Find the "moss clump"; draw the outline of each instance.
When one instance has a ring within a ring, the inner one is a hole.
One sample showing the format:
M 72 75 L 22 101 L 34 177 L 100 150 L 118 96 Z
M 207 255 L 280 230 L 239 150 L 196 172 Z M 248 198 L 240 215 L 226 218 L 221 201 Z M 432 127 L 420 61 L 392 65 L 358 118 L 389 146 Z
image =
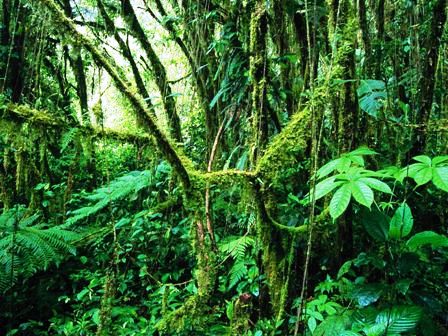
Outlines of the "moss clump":
M 285 169 L 297 164 L 299 157 L 305 153 L 310 137 L 310 127 L 311 119 L 309 110 L 304 110 L 295 114 L 292 119 L 280 134 L 275 137 L 267 148 L 264 154 L 260 159 L 256 168 L 257 175 L 261 178 L 265 185 L 268 185 L 274 189 L 282 189 L 283 185 L 281 181 Z
M 245 335 L 250 328 L 249 323 L 250 318 L 250 314 L 252 306 L 250 300 L 251 298 L 249 294 L 244 293 L 237 299 L 233 305 L 233 314 L 231 318 L 230 329 L 230 335 Z
M 183 305 L 178 309 L 165 315 L 163 319 L 156 324 L 156 329 L 163 335 L 177 335 L 188 334 L 188 332 L 200 332 L 205 330 L 207 322 L 209 321 L 209 315 L 210 307 L 205 302 L 205 298 L 198 295 L 194 295 L 187 299 Z

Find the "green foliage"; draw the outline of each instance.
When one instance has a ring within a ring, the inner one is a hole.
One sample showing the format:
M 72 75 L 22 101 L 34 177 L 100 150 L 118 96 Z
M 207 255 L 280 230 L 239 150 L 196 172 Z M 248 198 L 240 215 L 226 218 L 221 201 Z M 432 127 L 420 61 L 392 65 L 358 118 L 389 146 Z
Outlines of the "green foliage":
M 435 186 L 443 191 L 448 192 L 448 156 L 437 156 L 431 159 L 431 158 L 425 155 L 420 155 L 412 158 L 419 163 L 412 164 L 402 170 L 399 178 L 401 179 L 407 176 L 413 179 L 418 186 L 424 185 L 431 181 L 432 181 Z
M 420 232 L 411 237 L 406 243 L 407 247 L 412 251 L 415 251 L 425 245 L 430 245 L 434 249 L 442 247 L 448 247 L 448 237 L 440 234 L 438 234 L 432 231 L 423 231 L 425 232 Z
M 385 183 L 376 178 L 380 174 L 364 168 L 365 163 L 363 155 L 372 155 L 377 153 L 367 148 L 362 147 L 358 149 L 346 154 L 335 160 L 331 161 L 320 168 L 317 172 L 317 178 L 321 179 L 336 171 L 337 173 L 321 181 L 316 185 L 315 192 L 315 199 L 317 200 L 325 196 L 329 193 L 336 189 L 329 205 L 331 218 L 335 219 L 342 215 L 347 208 L 352 197 L 360 204 L 370 209 L 374 199 L 373 189 L 388 194 L 392 194 L 390 187 Z
M 389 237 L 393 239 L 398 239 L 407 236 L 411 232 L 413 225 L 413 219 L 412 215 L 411 210 L 407 204 L 403 203 L 395 212 L 390 222 L 389 233 Z
M 389 201 L 382 204 L 384 209 L 394 209 L 391 217 L 377 207 L 361 207 L 356 214 L 356 222 L 362 225 L 368 235 L 374 239 L 376 243 L 372 248 L 373 252 L 362 252 L 354 259 L 346 261 L 339 270 L 336 282 L 330 278 L 316 286 L 316 290 L 331 292 L 339 291 L 338 295 L 328 298 L 329 302 L 342 305 L 348 302 L 354 303 L 357 307 L 346 310 L 340 309 L 325 317 L 308 310 L 318 298 L 306 304 L 305 317 L 308 328 L 313 335 L 404 335 L 415 330 L 420 320 L 424 309 L 429 309 L 430 298 L 425 304 L 415 298 L 418 288 L 430 278 L 434 279 L 434 274 L 428 273 L 423 276 L 414 274 L 418 270 L 422 270 L 430 258 L 430 254 L 437 250 L 442 254 L 444 248 L 448 246 L 448 237 L 432 231 L 419 232 L 406 239 L 415 227 L 413 212 L 407 202 L 402 202 L 395 208 L 394 195 L 389 187 L 385 188 L 382 181 L 376 189 L 392 196 Z M 351 188 L 349 182 L 343 179 L 350 175 L 350 169 L 356 168 L 359 172 L 365 168 L 353 167 L 339 158 L 323 166 L 316 175 L 321 179 L 336 171 L 334 175 L 326 178 L 316 186 L 316 195 L 320 197 L 336 189 L 330 204 L 330 214 L 343 213 L 352 195 L 360 204 L 365 205 L 365 199 L 357 198 L 353 195 L 357 191 Z M 394 175 L 398 181 L 405 170 L 411 172 L 408 176 L 416 178 L 417 186 L 430 182 L 431 177 L 425 177 L 424 181 L 419 180 L 425 173 L 416 174 L 422 170 L 431 171 L 445 167 L 446 157 L 431 158 L 424 156 L 413 158 L 421 163 L 411 165 L 407 168 L 367 173 L 374 177 L 390 177 Z M 378 281 L 375 274 L 379 272 L 386 274 L 389 279 L 389 283 Z M 364 271 L 357 277 L 355 268 Z M 387 254 L 383 253 L 386 248 Z
M 259 278 L 259 271 L 253 255 L 253 251 L 255 246 L 255 241 L 253 237 L 249 236 L 243 236 L 239 237 L 231 236 L 220 242 L 219 247 L 220 251 L 225 254 L 224 258 L 227 259 L 230 255 L 234 261 L 229 271 L 228 278 L 228 285 L 225 290 L 230 290 L 236 286 L 239 293 L 247 291 L 257 296 L 259 290 L 257 282 Z
M 230 255 L 233 259 L 238 260 L 243 259 L 248 252 L 247 249 L 254 246 L 255 242 L 254 238 L 250 236 L 244 236 L 240 237 L 228 237 L 224 240 L 220 242 L 219 248 L 222 252 Z
M 45 270 L 53 263 L 59 263 L 66 254 L 75 254 L 76 250 L 72 243 L 79 238 L 79 234 L 57 227 L 49 227 L 44 223 L 38 222 L 40 218 L 40 214 L 29 215 L 27 209 L 23 207 L 17 207 L 7 211 L 0 215 L 0 293 L 11 287 L 16 282 L 19 277 L 28 277 L 40 270 Z
M 387 100 L 387 96 L 386 87 L 384 81 L 378 80 L 361 80 L 360 85 L 357 90 L 360 108 L 367 113 L 373 117 L 378 118 L 378 113 L 380 109 L 384 106 Z
M 84 198 L 92 204 L 75 210 L 70 213 L 70 218 L 66 220 L 66 225 L 70 226 L 99 212 L 107 207 L 112 203 L 122 200 L 126 198 L 130 201 L 136 200 L 140 191 L 150 186 L 153 176 L 151 171 L 133 171 L 112 181 L 106 186 L 97 189 L 91 194 Z

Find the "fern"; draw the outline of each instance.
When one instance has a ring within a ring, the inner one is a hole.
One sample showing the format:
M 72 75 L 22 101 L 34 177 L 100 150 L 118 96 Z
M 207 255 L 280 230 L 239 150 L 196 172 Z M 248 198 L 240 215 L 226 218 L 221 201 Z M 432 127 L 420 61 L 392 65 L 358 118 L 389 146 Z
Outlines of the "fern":
M 56 227 L 46 228 L 46 224 L 36 224 L 40 217 L 39 214 L 27 215 L 27 209 L 23 207 L 18 207 L 3 213 L 0 217 L 0 292 L 4 292 L 16 282 L 19 276 L 24 277 L 28 277 L 39 270 L 46 269 L 50 264 L 59 262 L 63 256 L 69 253 L 74 255 L 76 251 L 72 244 L 74 240 L 78 239 L 79 235 L 73 232 Z
M 229 289 L 233 287 L 245 277 L 248 273 L 248 269 L 244 260 L 238 260 L 240 261 L 236 261 L 230 270 L 229 277 Z
M 243 236 L 239 237 L 231 236 L 226 239 L 220 246 L 221 252 L 225 253 L 231 256 L 235 260 L 239 260 L 243 259 L 246 254 L 246 251 L 255 244 L 255 240 L 249 236 Z
M 108 206 L 111 202 L 115 202 L 126 198 L 135 199 L 138 194 L 138 192 L 147 187 L 151 184 L 153 176 L 150 171 L 133 171 L 110 182 L 109 185 L 99 188 L 94 191 L 89 195 L 84 198 L 91 203 L 89 205 L 78 209 L 71 212 L 71 217 L 66 221 L 65 226 L 69 226 L 89 217 L 96 214 Z

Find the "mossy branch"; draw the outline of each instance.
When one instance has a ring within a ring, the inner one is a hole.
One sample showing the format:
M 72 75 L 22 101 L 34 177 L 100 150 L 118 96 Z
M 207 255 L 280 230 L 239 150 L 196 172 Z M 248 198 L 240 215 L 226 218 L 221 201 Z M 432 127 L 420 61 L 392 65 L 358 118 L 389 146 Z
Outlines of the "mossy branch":
M 145 135 L 141 135 L 124 132 L 120 132 L 109 129 L 100 129 L 92 126 L 76 125 L 70 126 L 63 120 L 45 111 L 33 109 L 27 106 L 23 105 L 9 104 L 4 110 L 1 118 L 8 122 L 24 123 L 28 123 L 59 130 L 66 130 L 71 127 L 75 127 L 80 130 L 81 134 L 96 138 L 104 138 L 116 140 L 121 142 L 136 143 L 147 143 L 152 141 L 152 137 Z
M 256 175 L 264 179 L 274 180 L 282 172 L 281 168 L 290 162 L 296 161 L 299 155 L 303 155 L 306 149 L 311 136 L 310 131 L 310 127 L 311 117 L 309 111 L 306 109 L 293 115 L 292 119 L 274 139 L 270 142 L 263 155 L 259 160 L 256 169 Z
M 277 227 L 276 228 L 289 233 L 293 235 L 298 235 L 303 234 L 308 232 L 309 228 L 310 227 L 306 224 L 301 225 L 297 227 L 287 226 L 280 223 L 279 223 L 272 218 L 268 212 L 268 218 L 271 222 L 273 226 Z M 316 224 L 321 222 L 327 218 L 329 214 L 329 208 L 326 208 L 316 217 L 314 223 Z

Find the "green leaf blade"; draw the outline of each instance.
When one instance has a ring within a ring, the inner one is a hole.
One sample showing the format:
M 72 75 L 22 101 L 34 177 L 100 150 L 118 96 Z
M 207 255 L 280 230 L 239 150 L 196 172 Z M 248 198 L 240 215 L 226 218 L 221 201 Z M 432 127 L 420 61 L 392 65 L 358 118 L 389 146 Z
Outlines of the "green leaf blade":
M 330 202 L 330 216 L 334 219 L 338 218 L 345 211 L 349 204 L 351 199 L 351 195 L 352 195 L 349 183 L 345 183 L 347 184 L 342 185 L 335 193 L 333 197 Z
M 374 199 L 374 197 L 372 189 L 365 183 L 358 180 L 359 181 L 352 181 L 350 184 L 350 188 L 353 196 L 356 201 L 370 209 Z
M 427 245 L 431 245 L 432 248 L 448 247 L 448 237 L 431 231 L 424 231 L 416 234 L 409 239 L 406 244 L 413 252 L 422 246 Z
M 395 239 L 399 239 L 406 236 L 411 232 L 413 225 L 413 219 L 411 210 L 407 204 L 403 203 L 395 212 L 390 223 L 389 233 L 389 237 Z
M 362 178 L 358 180 L 361 181 L 369 186 L 369 187 L 381 192 L 388 194 L 392 194 L 392 191 L 390 187 L 385 183 L 377 179 L 373 178 Z
M 434 167 L 432 171 L 432 181 L 435 186 L 440 189 L 446 192 L 448 192 L 448 167 Z

